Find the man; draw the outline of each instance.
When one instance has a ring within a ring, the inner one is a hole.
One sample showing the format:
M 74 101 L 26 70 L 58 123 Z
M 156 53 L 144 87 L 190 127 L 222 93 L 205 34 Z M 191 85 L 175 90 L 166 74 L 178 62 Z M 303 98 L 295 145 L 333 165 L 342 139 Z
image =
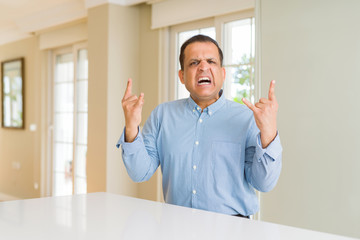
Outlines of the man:
M 131 95 L 132 82 L 130 78 L 122 103 L 125 116 L 125 129 L 118 143 L 118 147 L 122 145 L 123 160 L 129 175 L 136 182 L 149 180 L 160 164 L 163 175 L 163 185 L 164 199 L 168 203 L 233 215 L 248 216 L 258 212 L 259 205 L 254 189 L 265 192 L 270 190 L 275 186 L 280 174 L 282 149 L 277 131 L 276 118 L 278 106 L 274 92 L 275 82 L 271 81 L 268 98 L 262 98 L 254 106 L 247 99 L 242 99 L 246 106 L 225 99 L 221 89 L 225 78 L 225 70 L 222 66 L 223 54 L 216 41 L 206 36 L 198 35 L 186 41 L 181 48 L 179 78 L 190 93 L 190 98 L 161 104 L 153 111 L 144 126 L 142 134 L 138 133 L 141 120 L 141 113 L 144 102 L 144 94 Z

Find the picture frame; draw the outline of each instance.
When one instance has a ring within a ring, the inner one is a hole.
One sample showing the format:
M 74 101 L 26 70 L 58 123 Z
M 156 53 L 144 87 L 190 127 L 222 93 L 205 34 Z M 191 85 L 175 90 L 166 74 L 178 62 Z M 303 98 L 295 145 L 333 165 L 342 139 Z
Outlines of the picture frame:
M 25 129 L 25 120 L 24 107 L 25 103 L 24 98 L 24 58 L 19 58 L 15 59 L 9 60 L 1 62 L 1 91 L 2 99 L 1 103 L 2 115 L 2 128 Z

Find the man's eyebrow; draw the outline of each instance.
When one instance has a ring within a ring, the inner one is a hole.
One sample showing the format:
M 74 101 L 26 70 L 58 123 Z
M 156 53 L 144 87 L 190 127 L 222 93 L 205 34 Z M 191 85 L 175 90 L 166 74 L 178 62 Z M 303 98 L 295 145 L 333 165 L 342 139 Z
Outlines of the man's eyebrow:
M 202 58 L 204 59 L 200 58 L 192 58 L 188 60 L 190 61 L 195 61 L 204 60 L 202 59 L 207 60 L 217 60 L 217 58 L 215 57 L 210 57 L 206 58 Z

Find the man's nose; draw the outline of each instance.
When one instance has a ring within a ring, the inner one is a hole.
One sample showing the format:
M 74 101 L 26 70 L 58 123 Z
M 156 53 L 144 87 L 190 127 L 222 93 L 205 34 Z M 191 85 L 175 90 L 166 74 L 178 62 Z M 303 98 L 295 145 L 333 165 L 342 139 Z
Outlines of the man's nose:
M 209 67 L 209 65 L 207 61 L 206 60 L 202 60 L 199 64 L 199 70 L 203 71 L 208 69 Z

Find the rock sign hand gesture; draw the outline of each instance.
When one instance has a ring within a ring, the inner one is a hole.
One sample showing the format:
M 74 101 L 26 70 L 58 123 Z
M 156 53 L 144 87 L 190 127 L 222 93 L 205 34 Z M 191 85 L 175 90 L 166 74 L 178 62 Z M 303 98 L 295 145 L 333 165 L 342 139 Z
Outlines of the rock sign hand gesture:
M 277 122 L 276 117 L 277 119 L 278 104 L 275 95 L 275 80 L 271 80 L 268 96 L 268 99 L 264 98 L 260 98 L 259 102 L 255 103 L 255 105 L 251 104 L 249 101 L 244 98 L 242 100 L 249 109 L 253 111 L 254 117 L 257 125 L 260 131 L 261 137 L 261 143 L 263 148 L 266 148 L 275 138 L 277 134 Z

